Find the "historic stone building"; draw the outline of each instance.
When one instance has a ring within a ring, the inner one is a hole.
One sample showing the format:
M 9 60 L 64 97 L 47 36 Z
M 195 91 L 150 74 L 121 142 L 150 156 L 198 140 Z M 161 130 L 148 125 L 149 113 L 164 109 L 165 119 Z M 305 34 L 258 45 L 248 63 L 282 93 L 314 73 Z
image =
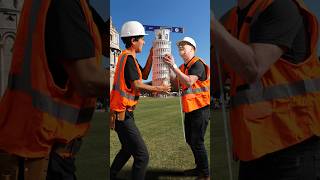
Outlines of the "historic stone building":
M 116 66 L 118 58 L 121 52 L 119 42 L 119 34 L 115 28 L 112 23 L 112 19 L 110 16 L 110 82 L 111 85 L 110 88 L 111 91 L 112 87 L 114 76 Z
M 22 7 L 23 1 L 24 0 L 0 0 L 0 97 L 2 96 L 6 88 L 7 84 L 9 70 L 10 70 L 12 54 L 13 46 L 16 35 L 16 32 L 19 20 L 20 11 Z

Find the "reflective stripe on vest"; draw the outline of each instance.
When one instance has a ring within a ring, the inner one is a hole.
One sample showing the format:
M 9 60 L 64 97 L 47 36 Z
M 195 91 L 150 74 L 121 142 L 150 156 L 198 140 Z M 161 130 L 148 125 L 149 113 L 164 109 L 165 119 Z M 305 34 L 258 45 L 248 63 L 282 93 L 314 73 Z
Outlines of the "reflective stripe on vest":
M 232 106 L 238 106 L 244 104 L 252 104 L 264 101 L 275 100 L 275 99 L 286 98 L 299 95 L 302 95 L 306 93 L 320 92 L 320 78 L 316 79 L 313 79 L 303 80 L 293 83 L 289 84 L 277 85 L 271 87 L 265 88 L 263 88 L 251 89 L 238 92 L 236 95 L 232 97 Z
M 32 106 L 55 117 L 66 121 L 74 124 L 86 122 L 90 121 L 95 109 L 94 107 L 90 108 L 84 108 L 80 109 L 64 104 L 55 101 L 48 96 L 38 91 L 32 90 L 29 85 L 25 86 L 26 85 L 24 80 L 25 79 L 20 77 L 22 76 L 17 76 L 11 75 L 10 77 L 9 75 L 8 88 L 11 90 L 25 91 L 26 92 L 32 97 Z
M 190 94 L 192 94 L 204 92 L 209 92 L 209 87 L 203 87 L 192 89 L 192 87 L 187 88 L 189 89 L 183 90 L 182 91 L 182 96 Z
M 124 97 L 128 99 L 133 100 L 135 101 L 139 99 L 139 96 L 134 96 L 127 93 L 121 90 L 118 84 L 116 84 L 113 86 L 113 90 L 118 91 L 122 97 Z
M 32 105 L 36 108 L 51 115 L 56 118 L 67 121 L 67 122 L 76 124 L 90 121 L 96 107 L 89 108 L 85 108 L 81 109 L 73 107 L 69 105 L 60 103 L 55 101 L 50 97 L 44 94 L 39 91 L 32 89 L 31 84 L 31 72 L 30 72 L 32 45 L 32 34 L 35 30 L 36 26 L 36 22 L 40 8 L 43 0 L 33 0 L 31 9 L 30 14 L 30 18 L 28 28 L 27 42 L 25 48 L 24 58 L 22 68 L 22 73 L 18 75 L 9 74 L 8 85 L 8 89 L 13 90 L 22 91 L 28 94 L 32 99 Z
M 120 81 L 120 72 L 118 72 L 117 79 L 118 81 L 114 83 L 113 87 L 113 91 L 114 90 L 120 93 L 121 96 L 131 100 L 137 101 L 139 98 L 139 96 L 135 96 L 128 93 L 122 90 L 119 85 Z M 128 55 L 124 54 L 123 53 L 121 60 L 120 58 L 119 70 L 123 69 L 123 64 L 124 58 Z

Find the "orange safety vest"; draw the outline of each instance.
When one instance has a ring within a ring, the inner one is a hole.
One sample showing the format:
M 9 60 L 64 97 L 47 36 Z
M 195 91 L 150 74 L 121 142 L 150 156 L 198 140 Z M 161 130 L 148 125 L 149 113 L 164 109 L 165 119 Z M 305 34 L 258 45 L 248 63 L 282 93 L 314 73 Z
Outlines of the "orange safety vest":
M 139 79 L 142 80 L 142 74 L 137 61 L 133 55 L 131 54 L 126 50 L 124 50 L 120 55 L 118 58 L 118 62 L 116 68 L 114 77 L 113 88 L 111 92 L 110 99 L 110 109 L 117 112 L 122 112 L 126 110 L 126 109 L 130 111 L 131 111 L 134 106 L 138 103 L 138 101 L 140 94 L 139 90 L 138 90 L 132 86 L 131 87 L 130 89 L 126 86 L 124 73 L 125 67 L 126 62 L 129 55 L 133 56 L 134 57 L 134 61 L 139 75 Z
M 80 96 L 68 82 L 66 89 L 59 88 L 54 82 L 48 66 L 45 48 L 45 28 L 47 13 L 52 0 L 25 0 L 15 42 L 11 69 L 9 75 L 9 80 L 7 89 L 0 103 L 0 149 L 12 154 L 29 158 L 43 157 L 48 155 L 54 143 L 67 143 L 76 138 L 84 136 L 89 127 L 89 123 L 94 112 L 96 102 L 96 98 L 85 98 Z M 80 0 L 82 9 L 85 15 L 85 18 L 96 48 L 95 52 L 97 59 L 97 63 L 100 63 L 101 52 L 101 41 L 99 32 L 94 22 L 86 0 Z
M 180 67 L 180 69 L 184 74 L 188 75 L 188 72 L 190 68 L 195 62 L 200 61 L 205 65 L 206 75 L 207 80 L 203 81 L 198 80 L 190 87 L 189 87 L 181 83 L 182 91 L 182 102 L 183 112 L 187 113 L 209 105 L 210 105 L 210 68 L 198 57 L 194 57 L 188 64 L 186 68 L 183 63 Z
M 234 153 L 241 160 L 251 160 L 256 159 L 262 156 L 288 147 L 303 141 L 315 135 L 320 136 L 320 65 L 317 56 L 317 43 L 319 36 L 318 27 L 318 22 L 315 16 L 307 10 L 305 6 L 298 1 L 293 0 L 298 6 L 301 13 L 308 21 L 308 30 L 311 37 L 310 42 L 311 54 L 304 62 L 297 64 L 293 64 L 282 58 L 275 62 L 259 81 L 248 85 L 243 79 L 228 67 L 225 69 L 230 72 L 231 82 L 231 93 L 232 99 L 230 113 Z M 237 9 L 233 8 L 223 19 L 224 27 L 241 41 L 248 44 L 250 36 L 250 26 L 262 11 L 263 12 L 274 0 L 256 0 L 249 11 L 242 27 L 239 31 L 239 36 L 238 38 L 237 17 Z M 237 87 L 247 84 L 248 89 L 237 91 Z

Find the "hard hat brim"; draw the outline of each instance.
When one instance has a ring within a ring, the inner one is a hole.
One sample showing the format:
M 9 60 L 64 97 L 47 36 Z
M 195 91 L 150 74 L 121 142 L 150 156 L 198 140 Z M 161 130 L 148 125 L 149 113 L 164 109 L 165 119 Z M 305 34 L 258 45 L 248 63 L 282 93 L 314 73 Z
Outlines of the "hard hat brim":
M 179 42 L 178 40 L 176 44 L 178 47 L 181 42 L 186 42 L 192 46 L 196 49 L 196 48 L 193 44 L 188 41 L 184 40 L 179 40 Z
M 150 34 L 143 33 L 145 34 L 133 35 L 122 35 L 119 37 L 130 37 L 141 36 L 145 36 Z

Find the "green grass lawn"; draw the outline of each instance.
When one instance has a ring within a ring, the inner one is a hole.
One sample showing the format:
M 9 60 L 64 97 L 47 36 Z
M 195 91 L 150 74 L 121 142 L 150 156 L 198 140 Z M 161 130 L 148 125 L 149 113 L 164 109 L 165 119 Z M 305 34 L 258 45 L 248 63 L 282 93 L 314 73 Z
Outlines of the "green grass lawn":
M 160 99 L 150 98 L 141 98 L 138 106 L 135 112 L 136 123 L 141 132 L 146 143 L 150 154 L 150 159 L 147 176 L 147 179 L 153 180 L 162 179 L 193 179 L 182 176 L 182 170 L 194 167 L 192 152 L 184 140 L 181 122 L 179 99 L 177 98 Z M 108 141 L 109 137 L 109 132 L 107 128 L 108 118 L 107 113 L 101 112 L 96 112 L 92 122 L 92 126 L 85 139 L 77 158 L 77 175 L 79 180 L 106 180 L 108 176 L 107 174 L 109 166 L 108 165 L 113 159 L 115 155 L 120 148 L 120 144 L 114 131 L 110 131 L 110 145 Z M 210 156 L 211 164 L 212 176 L 214 180 L 229 180 L 228 171 L 225 138 L 223 127 L 223 122 L 221 112 L 217 111 L 211 111 L 211 124 L 208 126 L 212 129 L 210 134 L 209 128 L 206 134 L 206 146 Z M 120 176 L 129 179 L 131 165 L 132 165 L 132 158 L 123 169 Z M 237 174 L 237 163 L 233 162 L 233 168 L 234 180 Z M 210 143 L 209 138 L 211 138 L 211 153 L 210 150 Z M 109 147 L 110 149 L 110 157 L 109 154 Z
M 220 111 L 211 111 L 211 115 L 212 119 L 211 123 L 211 137 L 212 151 L 213 155 L 211 159 L 212 165 L 213 163 L 212 169 L 213 179 L 216 180 L 231 180 L 228 169 L 228 160 L 227 155 L 226 140 L 224 128 L 224 122 L 222 116 L 222 112 Z M 238 163 L 232 160 L 232 168 L 233 180 L 237 180 L 238 170 Z M 229 132 L 228 131 L 230 137 L 230 130 Z
M 107 133 L 108 113 L 102 112 L 96 112 L 92 121 L 90 130 L 87 135 L 84 139 L 82 146 L 78 155 L 76 161 L 77 172 L 76 170 L 78 180 L 107 180 L 107 170 L 108 166 L 107 165 L 109 156 L 108 149 L 109 144 L 107 140 L 108 138 Z

